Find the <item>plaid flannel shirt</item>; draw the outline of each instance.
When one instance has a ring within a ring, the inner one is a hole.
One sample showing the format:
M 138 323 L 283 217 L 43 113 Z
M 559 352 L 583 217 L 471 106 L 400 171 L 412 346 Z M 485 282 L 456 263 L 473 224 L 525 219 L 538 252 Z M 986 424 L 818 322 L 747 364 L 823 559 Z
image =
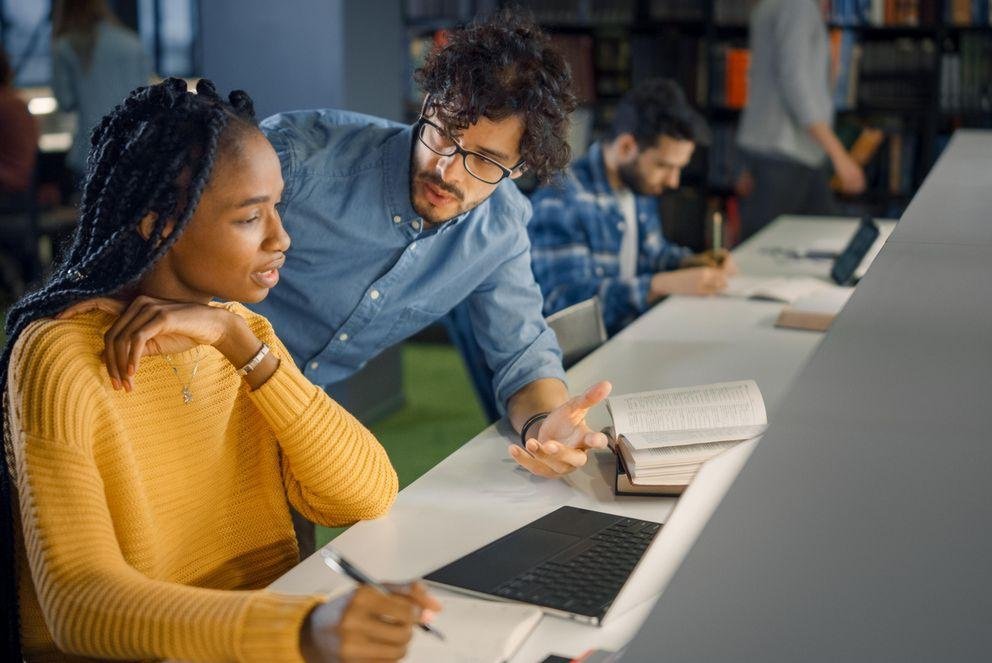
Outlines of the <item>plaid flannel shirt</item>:
M 558 181 L 537 190 L 532 197 L 533 216 L 528 227 L 532 245 L 531 254 L 533 271 L 544 296 L 544 314 L 548 315 L 578 302 L 597 296 L 601 301 L 606 328 L 612 336 L 646 310 L 651 277 L 657 272 L 677 269 L 684 258 L 692 253 L 689 249 L 669 242 L 663 236 L 658 197 L 635 196 L 638 227 L 638 253 L 636 277 L 625 279 L 620 277 L 620 251 L 626 220 L 606 176 L 600 143 L 594 143 L 584 157 L 576 161 Z

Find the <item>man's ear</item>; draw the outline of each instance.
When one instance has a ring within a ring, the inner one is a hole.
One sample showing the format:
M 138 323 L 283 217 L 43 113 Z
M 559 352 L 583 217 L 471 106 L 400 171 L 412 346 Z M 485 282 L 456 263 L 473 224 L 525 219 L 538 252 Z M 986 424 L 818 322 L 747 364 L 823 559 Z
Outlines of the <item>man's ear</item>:
M 138 232 L 147 242 L 151 237 L 158 219 L 157 213 L 153 212 L 149 212 L 140 220 L 137 230 Z M 174 229 L 175 223 L 173 219 L 169 219 L 165 225 L 162 234 L 163 239 L 169 237 Z
M 617 154 L 622 161 L 627 161 L 637 156 L 639 152 L 639 147 L 636 139 L 632 133 L 622 133 L 615 138 L 614 143 L 615 150 Z

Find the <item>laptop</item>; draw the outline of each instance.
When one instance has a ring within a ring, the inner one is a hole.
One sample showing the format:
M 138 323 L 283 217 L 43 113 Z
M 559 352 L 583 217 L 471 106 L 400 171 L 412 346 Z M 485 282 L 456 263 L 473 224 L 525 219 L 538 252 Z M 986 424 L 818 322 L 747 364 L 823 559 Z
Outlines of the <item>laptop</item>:
M 599 626 L 615 599 L 661 528 L 658 523 L 567 506 L 559 509 L 425 576 L 425 580 L 446 589 L 492 599 L 528 603 L 542 608 L 545 612 Z

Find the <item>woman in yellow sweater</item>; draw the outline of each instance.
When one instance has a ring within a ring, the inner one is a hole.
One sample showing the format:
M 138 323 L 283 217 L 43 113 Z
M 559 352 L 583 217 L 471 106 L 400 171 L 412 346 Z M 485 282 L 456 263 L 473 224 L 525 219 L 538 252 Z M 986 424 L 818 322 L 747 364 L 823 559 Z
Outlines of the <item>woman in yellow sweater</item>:
M 283 185 L 277 155 L 255 126 L 250 98 L 240 91 L 221 101 L 210 82 L 200 81 L 195 96 L 180 79 L 136 90 L 94 130 L 78 230 L 65 262 L 45 285 L 10 309 L 0 377 L 5 388 L 2 538 L 3 660 L 137 659 L 170 658 L 198 661 L 397 660 L 424 610 L 440 607 L 418 585 L 388 597 L 365 588 L 331 603 L 322 596 L 284 596 L 262 589 L 295 564 L 298 554 L 288 505 L 320 524 L 339 525 L 384 514 L 397 494 L 397 477 L 383 449 L 367 430 L 301 374 L 266 320 L 237 303 L 260 301 L 275 284 L 289 243 L 277 210 Z

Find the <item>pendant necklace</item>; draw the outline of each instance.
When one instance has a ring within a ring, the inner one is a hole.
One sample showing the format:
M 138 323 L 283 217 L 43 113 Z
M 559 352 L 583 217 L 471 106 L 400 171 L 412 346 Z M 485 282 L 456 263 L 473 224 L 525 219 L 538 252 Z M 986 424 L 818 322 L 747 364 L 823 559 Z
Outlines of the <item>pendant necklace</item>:
M 163 355 L 163 357 L 181 385 L 181 392 L 183 399 L 183 403 L 187 405 L 193 401 L 193 395 L 190 386 L 192 381 L 198 370 L 199 364 L 201 356 L 199 347 L 193 361 L 178 365 L 174 364 L 171 355 Z M 188 379 L 184 381 L 180 374 L 179 367 L 188 365 L 192 364 Z

